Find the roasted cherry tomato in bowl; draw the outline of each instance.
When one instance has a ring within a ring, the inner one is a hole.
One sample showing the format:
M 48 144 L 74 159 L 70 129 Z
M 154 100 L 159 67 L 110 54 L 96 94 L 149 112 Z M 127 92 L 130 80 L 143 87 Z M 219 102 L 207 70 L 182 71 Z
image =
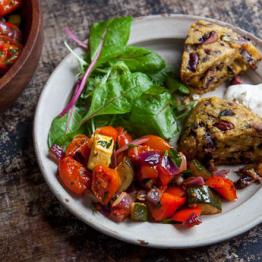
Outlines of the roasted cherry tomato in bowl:
M 14 11 L 19 8 L 22 4 L 22 0 L 0 0 L 0 16 L 4 16 Z
M 122 128 L 120 127 L 121 128 L 117 128 L 118 133 L 117 142 L 117 143 L 119 147 L 120 148 L 124 146 L 129 144 L 132 140 L 132 138 L 130 134 Z

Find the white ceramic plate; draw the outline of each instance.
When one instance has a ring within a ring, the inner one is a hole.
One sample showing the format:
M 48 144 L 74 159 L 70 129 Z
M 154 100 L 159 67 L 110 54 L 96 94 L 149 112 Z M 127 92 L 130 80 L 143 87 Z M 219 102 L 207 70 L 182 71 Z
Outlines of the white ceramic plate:
M 78 199 L 69 194 L 63 187 L 57 179 L 56 174 L 57 167 L 48 157 L 48 150 L 47 141 L 48 133 L 52 120 L 64 107 L 70 96 L 78 66 L 76 61 L 72 55 L 68 55 L 60 64 L 52 74 L 43 91 L 39 100 L 35 116 L 34 131 L 35 150 L 41 170 L 49 186 L 61 203 L 80 219 L 89 225 L 102 232 L 116 238 L 132 243 L 162 248 L 186 248 L 207 245 L 227 239 L 242 233 L 262 222 L 262 188 L 256 185 L 253 185 L 244 190 L 239 192 L 239 198 L 237 202 L 224 204 L 222 214 L 206 217 L 202 224 L 191 229 L 182 229 L 169 224 L 160 224 L 147 222 L 143 223 L 126 222 L 118 224 L 111 221 L 98 212 L 94 214 L 90 208 L 88 199 Z M 135 44 L 153 49 L 166 59 L 171 68 L 178 69 L 180 64 L 180 59 L 184 40 L 188 29 L 193 22 L 201 18 L 182 15 L 173 15 L 171 16 L 152 16 L 135 19 L 133 24 L 129 43 Z M 245 75 L 246 82 L 255 83 L 261 82 L 262 70 L 261 65 L 256 72 L 250 72 Z M 238 28 L 233 29 L 244 35 L 248 35 L 257 45 L 262 50 L 262 45 L 261 40 Z M 211 94 L 207 94 L 206 96 L 214 95 L 221 96 L 225 87 L 222 87 Z M 222 24 L 222 22 L 214 21 Z

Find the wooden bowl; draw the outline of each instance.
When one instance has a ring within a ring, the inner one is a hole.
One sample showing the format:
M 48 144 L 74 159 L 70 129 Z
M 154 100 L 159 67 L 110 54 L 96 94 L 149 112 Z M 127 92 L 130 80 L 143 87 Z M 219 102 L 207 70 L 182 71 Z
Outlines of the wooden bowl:
M 23 1 L 23 5 L 21 9 L 21 14 L 23 23 L 22 32 L 24 39 L 24 46 L 22 51 L 19 57 L 15 63 L 0 79 L 0 111 L 2 111 L 12 103 L 21 93 L 31 79 L 38 64 L 40 58 L 42 47 L 43 42 L 42 19 L 40 8 L 40 4 L 39 0 L 26 0 L 28 1 Z

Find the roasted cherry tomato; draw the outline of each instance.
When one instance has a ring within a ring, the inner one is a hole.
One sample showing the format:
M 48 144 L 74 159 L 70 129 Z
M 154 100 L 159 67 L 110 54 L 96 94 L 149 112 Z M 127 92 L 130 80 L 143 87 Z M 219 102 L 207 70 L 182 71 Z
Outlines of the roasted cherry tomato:
M 146 145 L 150 147 L 155 150 L 164 151 L 169 150 L 171 147 L 165 140 L 158 136 L 152 135 L 146 135 L 148 136 L 144 136 L 143 138 L 147 138 L 148 140 L 148 141 L 144 143 Z
M 161 221 L 165 219 L 170 218 L 175 212 L 175 211 L 185 203 L 186 199 L 185 197 L 176 196 L 169 193 L 164 192 L 160 200 L 160 203 L 156 205 L 150 205 L 150 209 L 151 215 L 155 221 Z
M 92 140 L 87 137 L 87 136 L 80 134 L 76 136 L 75 136 L 71 143 L 68 146 L 66 150 L 66 154 L 68 157 L 68 155 L 73 157 L 81 162 L 86 163 L 89 157 L 91 149 L 92 144 Z
M 17 26 L 8 22 L 6 22 L 0 21 L 0 35 L 3 35 L 8 37 L 18 42 L 21 42 L 22 36 L 21 32 Z
M 0 0 L 0 16 L 5 16 L 5 15 L 10 13 L 17 9 L 18 8 L 22 5 L 22 0 Z
M 173 221 L 181 223 L 187 223 L 188 220 L 193 216 L 199 217 L 201 214 L 201 208 L 197 207 L 193 207 L 195 208 L 185 208 L 180 210 L 176 212 L 172 218 Z
M 21 49 L 21 45 L 17 43 L 12 39 L 8 37 L 1 35 L 0 36 L 0 68 L 1 70 L 5 70 L 9 68 L 17 59 L 20 53 Z
M 156 166 L 142 165 L 140 169 L 140 173 L 139 177 L 141 180 L 150 179 L 156 179 L 158 176 L 158 171 Z
M 233 201 L 237 199 L 237 196 L 236 189 L 233 182 L 230 180 L 224 177 L 217 176 L 213 176 L 208 179 L 206 183 L 209 187 L 213 189 L 226 200 L 231 201 Z
M 93 169 L 92 182 L 91 188 L 94 195 L 100 204 L 107 205 L 112 198 L 118 190 L 120 188 L 121 180 L 116 170 L 108 168 L 109 167 L 98 165 Z
M 99 134 L 107 136 L 112 137 L 114 141 L 116 141 L 118 136 L 118 132 L 117 129 L 111 126 L 106 126 L 98 128 L 95 132 L 97 134 Z
M 121 128 L 117 128 L 118 134 L 117 141 L 119 148 L 120 148 L 128 144 L 132 141 L 132 139 L 131 135 L 127 133 L 128 132 L 123 129 L 123 128 L 119 127 Z
M 82 195 L 86 190 L 86 189 L 90 187 L 90 176 L 87 170 L 82 164 L 78 162 L 70 156 L 69 156 L 62 158 L 59 162 L 59 171 L 58 173 L 60 178 L 62 182 L 69 190 L 77 195 Z

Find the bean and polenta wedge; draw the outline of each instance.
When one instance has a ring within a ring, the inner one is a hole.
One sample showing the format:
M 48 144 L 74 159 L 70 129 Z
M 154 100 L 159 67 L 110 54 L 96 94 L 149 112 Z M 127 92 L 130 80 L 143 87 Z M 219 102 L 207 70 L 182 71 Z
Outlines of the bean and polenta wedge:
M 236 75 L 250 68 L 255 68 L 258 61 L 262 59 L 261 53 L 248 39 L 244 38 L 229 28 L 225 27 L 205 21 L 200 20 L 191 25 L 185 43 L 184 51 L 182 57 L 182 63 L 180 72 L 181 80 L 192 88 L 194 92 L 203 93 L 213 90 L 222 83 Z
M 187 120 L 179 142 L 179 150 L 183 152 L 187 157 L 189 159 L 209 160 L 212 159 L 218 164 L 241 164 L 262 160 L 262 118 L 257 115 L 243 105 L 216 97 L 209 98 L 201 99 Z

